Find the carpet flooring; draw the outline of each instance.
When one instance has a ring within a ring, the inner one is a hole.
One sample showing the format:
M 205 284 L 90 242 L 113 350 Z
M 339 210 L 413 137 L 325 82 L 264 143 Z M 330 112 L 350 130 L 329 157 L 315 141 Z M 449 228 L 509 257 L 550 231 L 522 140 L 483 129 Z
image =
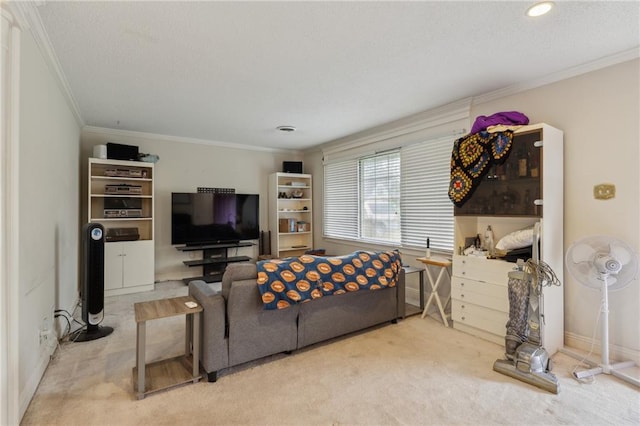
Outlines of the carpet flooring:
M 640 393 L 637 388 L 612 376 L 599 375 L 593 384 L 578 383 L 570 375 L 577 361 L 561 352 L 554 356 L 554 372 L 559 378 L 561 393 L 555 395 L 492 371 L 493 360 L 502 357 L 502 347 L 444 326 L 434 319 L 416 316 L 313 346 L 287 355 L 281 354 L 223 371 L 216 383 L 199 382 L 151 395 L 138 401 L 133 391 L 132 368 L 135 363 L 135 324 L 132 303 L 187 294 L 186 286 L 179 282 L 158 283 L 152 292 L 106 298 L 104 324 L 115 328 L 110 336 L 92 342 L 62 343 L 56 352 L 22 420 L 23 425 L 416 425 L 640 425 Z M 176 317 L 147 322 L 147 362 L 178 355 L 184 347 L 184 319 Z

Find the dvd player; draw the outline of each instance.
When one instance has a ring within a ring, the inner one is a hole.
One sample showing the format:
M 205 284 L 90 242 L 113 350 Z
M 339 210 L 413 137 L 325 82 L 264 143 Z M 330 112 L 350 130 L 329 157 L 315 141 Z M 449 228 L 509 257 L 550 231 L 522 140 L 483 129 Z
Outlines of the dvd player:
M 137 241 L 140 237 L 138 228 L 134 227 L 130 227 L 126 228 L 111 228 L 107 230 L 105 239 L 107 242 L 130 241 Z
M 142 209 L 104 209 L 104 218 L 138 218 L 142 217 Z
M 111 184 L 105 186 L 105 194 L 131 194 L 138 195 L 142 194 L 142 186 L 138 185 L 124 184 Z

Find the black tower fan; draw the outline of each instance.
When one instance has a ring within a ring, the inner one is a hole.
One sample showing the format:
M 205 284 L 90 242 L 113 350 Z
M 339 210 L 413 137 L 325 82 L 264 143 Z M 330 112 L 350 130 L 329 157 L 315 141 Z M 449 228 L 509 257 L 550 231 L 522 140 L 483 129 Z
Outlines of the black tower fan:
M 103 226 L 97 223 L 88 223 L 83 226 L 82 236 L 83 240 L 82 249 L 82 318 L 86 325 L 86 329 L 77 334 L 75 341 L 92 341 L 107 336 L 113 332 L 113 328 L 99 325 L 104 317 L 104 252 L 105 234 Z

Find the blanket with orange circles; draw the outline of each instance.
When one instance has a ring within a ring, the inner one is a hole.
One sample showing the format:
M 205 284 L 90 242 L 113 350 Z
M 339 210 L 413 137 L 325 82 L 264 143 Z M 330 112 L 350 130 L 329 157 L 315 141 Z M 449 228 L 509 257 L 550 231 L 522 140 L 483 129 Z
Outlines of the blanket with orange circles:
M 396 251 L 373 252 L 369 251 L 357 251 L 348 255 L 331 257 L 307 255 L 282 259 L 271 259 L 257 262 L 257 282 L 265 309 L 284 309 L 294 304 L 303 303 L 319 298 L 364 290 L 374 290 L 395 287 L 402 267 L 400 253 Z

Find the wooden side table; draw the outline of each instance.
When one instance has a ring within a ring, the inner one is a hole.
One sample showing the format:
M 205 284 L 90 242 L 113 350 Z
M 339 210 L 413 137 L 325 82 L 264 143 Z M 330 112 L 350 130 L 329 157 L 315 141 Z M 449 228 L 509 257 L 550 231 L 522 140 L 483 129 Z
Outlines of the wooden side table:
M 137 325 L 136 360 L 136 365 L 133 369 L 133 375 L 134 391 L 137 391 L 137 398 L 142 399 L 148 394 L 193 382 L 198 382 L 201 377 L 199 373 L 200 331 L 200 314 L 203 309 L 191 296 L 178 297 L 137 303 L 134 304 L 135 318 Z M 175 316 L 186 315 L 185 355 L 158 361 L 149 364 L 145 364 L 146 325 L 147 321 Z M 185 305 L 186 301 L 196 303 L 195 307 L 191 308 Z
M 442 282 L 442 278 L 446 272 L 450 279 L 451 277 L 449 270 L 452 264 L 451 260 L 433 257 L 428 258 L 427 257 L 417 258 L 417 260 L 425 264 L 425 268 L 427 277 L 431 286 L 431 293 L 423 310 L 421 318 L 425 318 L 429 307 L 434 300 L 437 305 L 444 324 L 447 328 L 448 324 L 447 315 L 444 310 L 444 308 L 449 302 L 451 295 L 450 290 L 445 301 L 444 306 L 441 301 L 438 290 Z M 435 282 L 428 266 L 435 266 L 441 268 Z

